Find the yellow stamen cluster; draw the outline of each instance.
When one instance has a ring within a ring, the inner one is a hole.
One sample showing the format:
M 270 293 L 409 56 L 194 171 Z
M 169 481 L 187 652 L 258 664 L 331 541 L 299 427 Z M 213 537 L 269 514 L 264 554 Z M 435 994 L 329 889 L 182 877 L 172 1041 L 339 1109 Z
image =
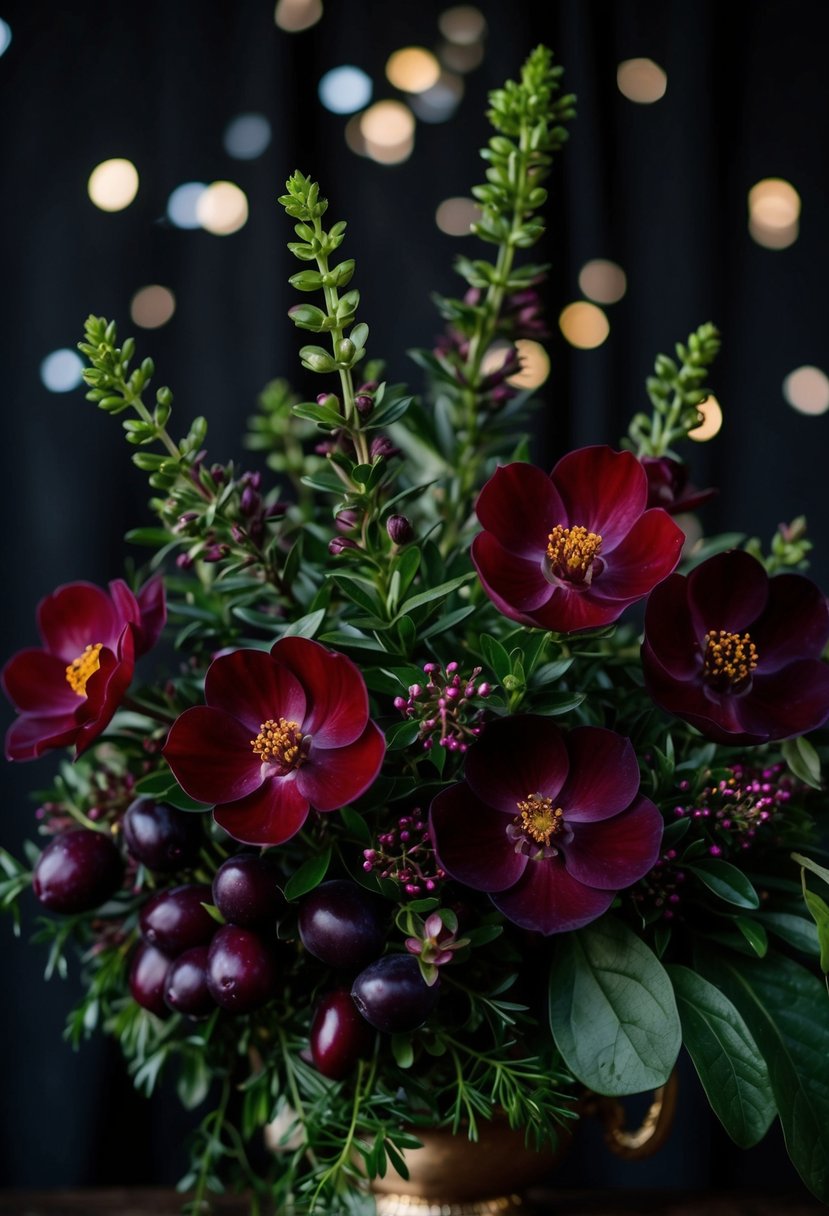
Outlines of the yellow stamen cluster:
M 554 571 L 563 576 L 580 580 L 586 577 L 594 560 L 599 553 L 602 542 L 602 537 L 580 525 L 569 527 L 556 525 L 548 536 L 547 555 Z
M 747 632 L 742 635 L 722 630 L 711 630 L 705 634 L 705 648 L 703 668 L 703 675 L 715 682 L 726 682 L 731 685 L 737 685 L 747 680 L 757 666 L 759 659 L 756 648 Z
M 251 742 L 253 752 L 265 763 L 275 764 L 286 770 L 299 767 L 303 761 L 300 745 L 303 737 L 300 731 L 298 723 L 281 718 L 277 720 L 268 720 L 261 724 L 259 734 Z
M 100 667 L 100 652 L 102 648 L 102 643 L 87 645 L 82 653 L 75 658 L 65 669 L 66 679 L 73 691 L 80 697 L 86 697 L 86 686 L 89 679 Z
M 554 808 L 552 799 L 536 793 L 528 795 L 527 799 L 518 803 L 517 808 L 520 813 L 520 822 L 522 830 L 533 840 L 548 847 L 552 837 L 562 830 L 563 824 L 563 812 L 561 808 Z

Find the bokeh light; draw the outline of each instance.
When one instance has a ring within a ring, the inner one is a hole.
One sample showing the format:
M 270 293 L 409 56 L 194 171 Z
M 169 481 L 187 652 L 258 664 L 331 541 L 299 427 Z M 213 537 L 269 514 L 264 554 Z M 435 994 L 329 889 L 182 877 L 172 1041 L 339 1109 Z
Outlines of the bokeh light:
M 438 19 L 438 26 L 441 34 L 447 41 L 463 46 L 468 46 L 482 40 L 486 33 L 486 21 L 481 11 L 472 5 L 460 5 L 451 7 L 443 12 Z
M 446 122 L 455 112 L 463 96 L 464 90 L 464 83 L 461 77 L 453 73 L 443 72 L 435 85 L 423 93 L 412 96 L 410 100 L 411 108 L 420 120 L 430 123 Z
M 44 386 L 51 392 L 69 392 L 80 386 L 82 382 L 82 373 L 85 365 L 78 352 L 65 348 L 54 351 L 46 356 L 40 364 L 40 377 Z
M 441 70 L 437 59 L 433 53 L 422 47 L 410 46 L 394 52 L 386 62 L 386 77 L 393 86 L 405 92 L 419 94 L 431 88 L 438 82 Z
M 649 58 L 634 58 L 619 63 L 617 70 L 617 84 L 620 91 L 626 98 L 639 104 L 651 104 L 663 98 L 667 88 L 667 75 L 661 67 Z
M 355 114 L 349 120 L 344 129 L 344 135 L 346 143 L 349 149 L 356 154 L 367 158 L 369 154 L 361 128 L 361 122 L 362 114 Z
M 4 20 L 0 19 L 0 56 L 8 49 L 12 39 L 12 32 L 10 26 Z
M 323 14 L 323 6 L 321 0 L 278 0 L 275 8 L 274 19 L 277 26 L 286 32 L 297 33 L 312 27 L 320 20 Z
M 548 379 L 550 372 L 550 359 L 548 353 L 540 343 L 529 339 L 520 339 L 515 342 L 521 364 L 521 368 L 519 372 L 508 378 L 507 382 L 514 387 L 526 390 L 533 390 L 541 386 Z
M 573 346 L 579 349 L 595 349 L 607 339 L 610 327 L 605 313 L 594 304 L 586 301 L 576 301 L 566 306 L 562 311 L 559 318 L 559 326 L 566 340 Z
M 124 209 L 131 204 L 137 194 L 139 183 L 139 175 L 133 163 L 127 159 L 113 158 L 98 164 L 92 172 L 88 181 L 88 191 L 90 199 L 99 209 L 109 212 L 116 212 Z
M 410 156 L 414 146 L 415 121 L 412 112 L 404 103 L 392 99 L 376 103 L 363 112 L 359 121 L 360 132 L 365 143 L 366 154 L 379 163 L 388 164 L 399 164 Z
M 796 369 L 786 376 L 783 382 L 783 393 L 786 400 L 797 411 L 809 415 L 820 415 L 829 410 L 829 377 L 818 367 L 806 365 Z
M 688 437 L 698 442 L 705 442 L 717 435 L 722 426 L 723 416 L 721 407 L 716 397 L 711 395 L 698 406 L 702 420 L 701 424 L 688 432 Z
M 776 249 L 786 248 L 795 242 L 799 234 L 799 221 L 801 209 L 801 201 L 797 190 L 786 180 L 779 178 L 767 178 L 756 183 L 748 192 L 749 222 L 749 232 L 755 242 L 767 248 Z
M 199 200 L 207 188 L 207 184 L 200 182 L 188 182 L 181 185 L 172 191 L 168 199 L 166 212 L 169 220 L 174 226 L 184 229 L 193 229 L 202 227 L 198 216 L 198 208 Z
M 447 235 L 454 236 L 463 236 L 470 235 L 471 225 L 481 217 L 481 209 L 479 205 L 474 199 L 466 197 L 452 197 L 441 202 L 436 211 L 435 217 L 438 228 Z
M 364 108 L 370 102 L 373 89 L 371 78 L 361 69 L 351 65 L 344 65 L 327 71 L 321 78 L 318 87 L 318 94 L 323 105 L 330 111 L 337 114 L 352 114 Z
M 270 122 L 264 115 L 256 113 L 245 113 L 237 116 L 226 127 L 223 138 L 223 144 L 226 152 L 235 159 L 246 160 L 254 159 L 262 155 L 269 145 L 272 135 Z
M 130 317 L 137 326 L 148 329 L 159 328 L 168 322 L 175 312 L 176 302 L 171 290 L 161 285 L 153 284 L 140 289 L 133 297 L 130 306 Z
M 600 304 L 608 305 L 618 302 L 625 294 L 627 287 L 626 274 L 619 265 L 606 259 L 593 259 L 585 264 L 580 271 L 578 279 L 579 288 L 588 299 Z
M 196 211 L 200 225 L 209 232 L 215 235 L 228 235 L 234 233 L 243 227 L 248 218 L 248 201 L 244 192 L 234 183 L 227 181 L 217 181 L 207 186 L 198 199 Z
M 484 43 L 474 43 L 467 45 L 461 45 L 446 41 L 438 48 L 438 56 L 441 63 L 446 67 L 456 72 L 468 73 L 480 66 L 484 57 Z

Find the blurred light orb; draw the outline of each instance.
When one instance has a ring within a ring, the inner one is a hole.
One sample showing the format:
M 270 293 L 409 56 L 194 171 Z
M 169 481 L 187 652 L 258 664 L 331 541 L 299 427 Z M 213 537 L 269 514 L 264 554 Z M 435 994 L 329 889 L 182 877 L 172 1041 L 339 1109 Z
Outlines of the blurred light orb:
M 318 94 L 323 105 L 330 111 L 337 114 L 352 114 L 366 106 L 371 99 L 373 88 L 371 78 L 360 68 L 350 65 L 344 65 L 327 71 L 319 81 Z
M 321 0 L 278 0 L 275 8 L 274 19 L 277 26 L 286 32 L 297 33 L 312 27 L 320 20 L 323 14 L 323 6 Z
M 376 103 L 364 111 L 360 119 L 360 130 L 367 144 L 380 148 L 385 147 L 391 148 L 402 144 L 413 137 L 415 121 L 410 109 L 402 101 L 386 100 Z
M 226 152 L 235 159 L 250 160 L 258 158 L 267 149 L 272 137 L 271 124 L 264 115 L 256 113 L 245 113 L 239 115 L 230 122 L 224 130 L 223 143 Z
M 471 5 L 458 5 L 445 10 L 438 19 L 438 26 L 441 34 L 448 41 L 464 47 L 480 41 L 485 37 L 487 26 L 484 16 L 480 10 Z
M 663 98 L 667 88 L 667 75 L 661 67 L 649 58 L 633 58 L 619 63 L 617 70 L 617 84 L 620 91 L 626 98 L 639 104 L 651 104 Z
M 206 183 L 198 182 L 188 182 L 181 185 L 172 191 L 168 199 L 166 212 L 169 220 L 174 226 L 184 229 L 193 229 L 200 228 L 201 224 L 198 215 L 198 208 L 199 200 L 207 188 Z
M 723 420 L 723 415 L 721 407 L 715 396 L 709 395 L 698 408 L 703 421 L 695 428 L 688 432 L 688 437 L 698 442 L 708 441 L 718 434 L 722 426 Z
M 829 408 L 829 377 L 819 368 L 808 364 L 792 371 L 783 381 L 783 394 L 788 403 L 795 409 L 804 414 L 816 416 L 825 413 Z
M 518 339 L 515 344 L 521 364 L 520 371 L 507 379 L 507 383 L 516 388 L 527 390 L 533 390 L 541 386 L 549 377 L 551 365 L 549 355 L 542 345 L 536 341 L 528 339 Z
M 435 218 L 438 228 L 447 235 L 454 236 L 466 236 L 471 234 L 471 225 L 481 217 L 481 209 L 479 205 L 474 199 L 466 197 L 451 197 L 440 203 L 436 211 Z
M 480 66 L 484 57 L 484 46 L 481 42 L 463 45 L 446 41 L 438 49 L 438 56 L 441 63 L 451 70 L 463 73 L 468 73 Z
M 369 156 L 367 145 L 361 129 L 361 114 L 355 114 L 350 118 L 345 127 L 344 136 L 347 145 L 350 150 L 356 154 L 365 157 Z
M 580 271 L 578 279 L 579 288 L 586 297 L 596 303 L 608 305 L 616 303 L 624 297 L 627 287 L 626 273 L 617 263 L 604 259 L 593 259 L 585 264 Z
M 749 232 L 755 242 L 767 248 L 780 249 L 790 246 L 798 238 L 801 200 L 797 191 L 788 181 L 778 178 L 767 178 L 756 183 L 748 192 L 749 222 Z
M 608 338 L 610 327 L 606 315 L 597 305 L 584 301 L 576 301 L 566 306 L 562 311 L 559 318 L 559 326 L 564 337 L 573 346 L 579 349 L 596 349 Z
M 379 164 L 390 165 L 402 163 L 410 157 L 414 149 L 414 136 L 412 135 L 395 144 L 377 143 L 371 140 L 365 140 L 366 155 Z
M 385 70 L 387 78 L 392 85 L 402 91 L 410 93 L 423 93 L 435 85 L 440 77 L 440 66 L 434 54 L 425 48 L 417 46 L 410 46 L 394 52 L 387 61 Z
M 10 26 L 4 20 L 0 19 L 0 55 L 2 55 L 8 48 L 12 40 L 12 32 Z
M 215 235 L 229 235 L 241 229 L 247 221 L 249 212 L 247 196 L 236 184 L 229 181 L 216 181 L 206 187 L 199 197 L 196 208 L 197 217 L 202 228 Z
M 130 315 L 133 323 L 142 328 L 153 329 L 161 327 L 171 319 L 175 311 L 176 301 L 171 290 L 161 285 L 153 284 L 140 289 L 133 297 L 130 306 Z
M 750 215 L 748 227 L 749 234 L 758 245 L 770 249 L 785 249 L 795 243 L 799 235 L 799 222 L 797 221 L 785 227 L 767 226 L 757 221 Z
M 131 204 L 137 194 L 139 183 L 139 176 L 133 162 L 122 158 L 113 158 L 100 163 L 93 170 L 88 180 L 88 191 L 90 199 L 99 209 L 109 212 L 116 212 L 124 209 Z
M 71 349 L 66 348 L 55 351 L 46 356 L 40 364 L 40 377 L 43 384 L 49 391 L 59 393 L 72 391 L 81 385 L 84 363 L 79 354 Z
M 423 93 L 412 96 L 410 100 L 411 108 L 420 120 L 430 123 L 437 123 L 446 121 L 452 117 L 462 99 L 464 91 L 464 83 L 461 77 L 453 73 L 443 72 L 435 85 Z

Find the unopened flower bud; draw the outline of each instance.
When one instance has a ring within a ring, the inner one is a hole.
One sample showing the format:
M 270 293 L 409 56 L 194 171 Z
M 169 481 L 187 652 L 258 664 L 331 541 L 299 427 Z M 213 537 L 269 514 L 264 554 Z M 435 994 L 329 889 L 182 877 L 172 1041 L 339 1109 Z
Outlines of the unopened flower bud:
M 324 391 L 316 396 L 316 402 L 318 405 L 325 406 L 335 410 L 339 410 L 340 403 L 339 398 L 335 395 Z
M 372 411 L 374 402 L 372 396 L 365 394 L 358 394 L 355 398 L 355 405 L 358 412 L 362 417 L 368 416 Z
M 334 556 L 338 556 L 347 549 L 358 549 L 359 547 L 355 541 L 349 538 L 342 536 L 335 536 L 329 541 L 328 548 L 329 553 Z
M 203 561 L 211 563 L 220 561 L 227 556 L 230 551 L 228 545 L 221 543 L 216 544 L 212 544 L 206 547 L 200 556 Z
M 395 514 L 388 517 L 386 521 L 386 529 L 390 539 L 396 546 L 402 546 L 411 543 L 414 539 L 414 533 L 409 520 L 403 515 Z
M 255 489 L 250 485 L 246 485 L 242 492 L 240 500 L 240 508 L 243 514 L 248 516 L 252 515 L 258 511 L 261 505 L 261 500 L 259 495 Z
M 382 456 L 388 458 L 400 454 L 400 450 L 385 436 L 378 436 L 372 442 L 370 446 L 370 455 L 372 460 Z
M 179 569 L 186 570 L 190 569 L 193 565 L 193 559 L 191 555 L 185 552 L 179 553 L 176 558 L 176 565 Z
M 335 525 L 340 532 L 348 532 L 359 526 L 360 520 L 360 513 L 354 509 L 348 508 L 336 514 L 335 521 Z

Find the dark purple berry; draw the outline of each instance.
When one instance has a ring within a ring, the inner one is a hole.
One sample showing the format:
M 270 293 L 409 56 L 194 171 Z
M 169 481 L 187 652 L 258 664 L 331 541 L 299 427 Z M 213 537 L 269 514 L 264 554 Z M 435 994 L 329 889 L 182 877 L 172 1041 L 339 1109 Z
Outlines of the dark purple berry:
M 192 1018 L 200 1018 L 208 1016 L 215 1007 L 207 982 L 208 946 L 198 946 L 185 951 L 169 964 L 164 985 L 164 999 L 169 1008 Z
M 359 1011 L 369 1024 L 386 1033 L 404 1033 L 414 1030 L 424 1022 L 435 1006 L 439 993 L 439 979 L 432 987 L 426 984 L 421 974 L 417 961 L 412 955 L 392 954 L 377 959 L 358 976 L 352 988 L 351 995 Z
M 227 922 L 244 927 L 263 925 L 273 922 L 286 905 L 277 882 L 277 875 L 273 866 L 267 859 L 255 854 L 239 854 L 229 858 L 220 866 L 213 880 L 212 891 L 213 901 Z
M 373 1036 L 367 1023 L 359 1014 L 347 989 L 338 989 L 326 994 L 319 1003 L 310 1030 L 310 1044 L 311 1060 L 316 1069 L 325 1076 L 337 1080 L 342 1079 L 354 1068 L 358 1059 L 370 1052 Z
M 110 836 L 94 830 L 80 829 L 68 831 L 56 837 L 44 848 L 33 870 L 33 890 L 39 901 L 52 911 L 63 913 L 81 913 L 98 907 L 114 894 L 121 885 L 124 867 L 122 859 Z
M 166 978 L 170 963 L 170 959 L 152 946 L 142 942 L 138 947 L 133 959 L 129 976 L 129 989 L 136 1002 L 159 1017 L 166 1017 L 169 1012 L 164 999 Z
M 301 940 L 308 951 L 329 966 L 354 971 L 358 970 L 380 954 L 385 943 L 387 919 L 382 901 L 350 880 L 333 880 L 324 883 L 306 895 L 300 903 L 298 925 Z
M 133 801 L 125 813 L 123 821 L 123 834 L 128 851 L 134 859 L 156 872 L 172 872 L 190 866 L 197 858 L 203 832 L 200 815 L 186 813 L 169 806 L 144 798 Z
M 216 932 L 209 949 L 207 975 L 208 988 L 214 1001 L 224 1009 L 237 1013 L 246 1013 L 264 1004 L 275 995 L 277 975 L 273 953 L 262 937 L 248 929 L 226 924 Z
M 208 944 L 216 929 L 216 922 L 203 905 L 212 901 L 210 886 L 203 884 L 187 884 L 164 890 L 152 897 L 142 909 L 139 922 L 142 935 L 146 941 L 172 958 L 195 946 Z

